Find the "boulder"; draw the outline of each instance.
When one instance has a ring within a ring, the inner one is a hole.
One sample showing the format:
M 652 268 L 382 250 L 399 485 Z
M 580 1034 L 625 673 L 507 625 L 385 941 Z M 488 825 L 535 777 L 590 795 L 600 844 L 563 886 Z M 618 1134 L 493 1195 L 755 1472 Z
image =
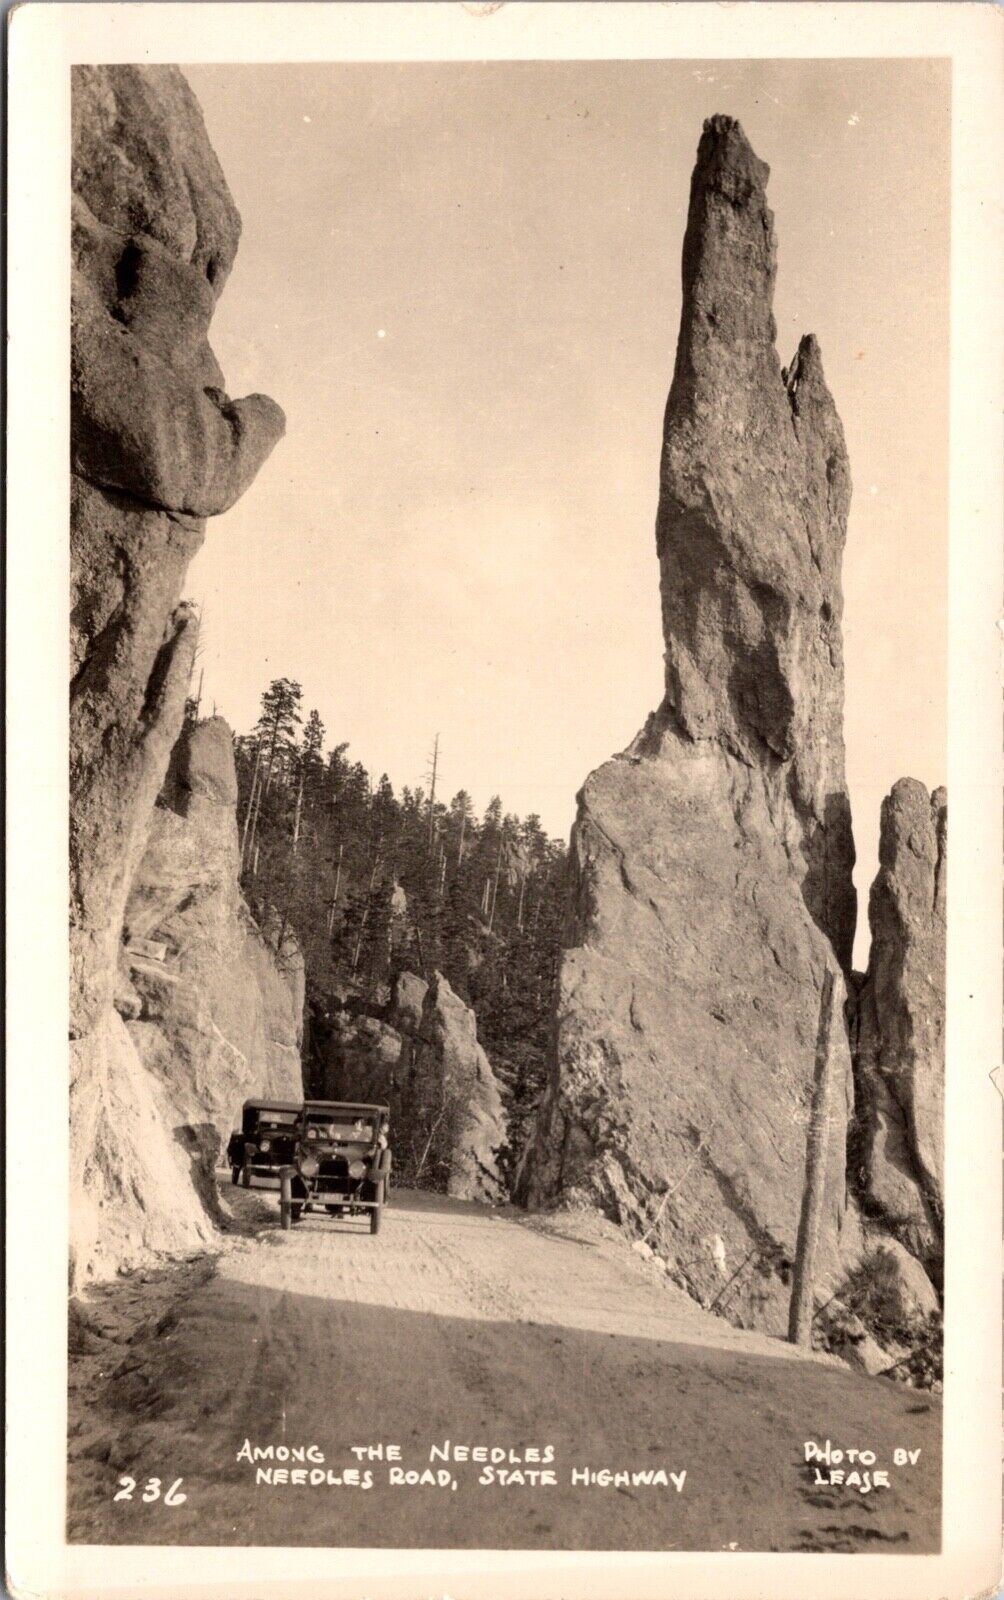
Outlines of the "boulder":
M 523 1169 L 522 1196 L 532 1204 L 587 1199 L 633 1231 L 670 1256 L 694 1295 L 741 1322 L 783 1331 L 799 1213 L 824 973 L 834 974 L 837 996 L 828 1042 L 832 1081 L 817 1285 L 825 1294 L 840 1276 L 843 1238 L 855 1232 L 846 1202 L 845 1145 L 853 1082 L 842 1005 L 854 934 L 853 846 L 844 770 L 840 570 L 850 492 L 847 453 L 815 339 L 806 336 L 787 370 L 778 361 L 772 304 L 777 252 L 764 166 L 730 117 L 706 122 L 693 177 L 683 256 L 683 305 L 675 368 L 665 419 L 657 529 L 666 669 L 664 699 L 630 747 L 588 776 L 580 795 L 569 855 L 569 912 L 557 991 L 553 1054 L 534 1147 Z
M 868 969 L 858 999 L 855 1068 L 859 1111 L 856 1143 L 859 1165 L 857 1178 L 868 1213 L 882 1220 L 899 1241 L 938 1274 L 942 1255 L 946 949 L 947 797 L 942 788 L 929 795 L 923 784 L 909 778 L 898 781 L 882 805 L 879 868 L 869 899 L 871 945 Z
M 838 1300 L 833 1299 L 818 1313 L 817 1326 L 828 1348 L 851 1366 L 869 1376 L 877 1376 L 891 1368 L 893 1357 L 870 1334 L 861 1319 Z
M 158 1240 L 203 1240 L 205 1212 L 194 1191 L 168 1199 L 169 1184 L 136 1146 L 136 1130 L 164 1112 L 158 1084 L 144 1071 L 114 1002 L 116 986 L 125 1011 L 134 1005 L 120 978 L 119 948 L 127 897 L 146 844 L 150 819 L 182 721 L 196 644 L 196 619 L 180 595 L 185 573 L 204 536 L 204 517 L 228 507 L 246 487 L 283 431 L 282 412 L 262 396 L 230 402 L 207 338 L 210 317 L 233 260 L 241 226 L 193 96 L 176 67 L 81 66 L 73 68 L 71 413 L 70 972 L 73 1270 L 77 1279 L 115 1266 Z
M 941 1305 L 937 1290 L 918 1259 L 905 1248 L 896 1238 L 883 1234 L 879 1246 L 891 1260 L 893 1267 L 894 1279 L 901 1317 L 905 1322 L 918 1317 L 926 1317 L 940 1313 Z
M 394 982 L 387 1014 L 387 1022 L 405 1036 L 413 1036 L 419 1031 L 429 987 L 425 981 L 412 972 L 405 970 L 399 973 Z

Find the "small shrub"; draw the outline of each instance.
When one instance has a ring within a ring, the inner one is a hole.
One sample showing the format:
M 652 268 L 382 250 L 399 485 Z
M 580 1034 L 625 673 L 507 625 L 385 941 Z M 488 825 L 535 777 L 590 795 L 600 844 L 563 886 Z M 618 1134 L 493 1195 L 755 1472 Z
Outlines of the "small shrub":
M 857 1314 L 880 1344 L 898 1341 L 906 1319 L 902 1298 L 897 1264 L 892 1252 L 880 1247 L 868 1253 L 847 1275 L 838 1292 L 839 1297 L 848 1308 Z
M 855 1314 L 875 1340 L 885 1348 L 896 1346 L 908 1352 L 890 1368 L 891 1374 L 920 1388 L 931 1388 L 941 1383 L 943 1363 L 943 1320 L 940 1312 L 925 1314 L 915 1311 L 904 1304 L 897 1260 L 890 1250 L 879 1247 L 870 1252 L 849 1272 L 837 1291 L 837 1296 L 847 1310 Z

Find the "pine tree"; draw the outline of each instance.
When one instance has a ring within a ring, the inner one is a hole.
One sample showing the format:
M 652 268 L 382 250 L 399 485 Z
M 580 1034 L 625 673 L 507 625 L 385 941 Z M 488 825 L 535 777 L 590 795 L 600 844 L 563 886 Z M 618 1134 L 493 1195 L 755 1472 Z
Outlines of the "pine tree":
M 296 754 L 295 732 L 301 721 L 299 707 L 302 696 L 301 686 L 292 679 L 274 679 L 261 698 L 261 711 L 255 731 L 257 750 L 254 776 L 242 833 L 241 860 L 243 868 L 249 860 L 254 861 L 254 851 L 264 795 L 268 796 L 275 776 L 287 774 Z
M 375 781 L 343 742 L 324 753 L 325 730 L 316 710 L 301 721 L 301 685 L 281 677 L 268 685 L 255 729 L 235 740 L 243 850 L 243 884 L 253 911 L 277 948 L 293 937 L 304 958 L 311 1013 L 323 1018 L 349 993 L 377 1007 L 386 1001 L 395 972 L 405 965 L 427 977 L 442 970 L 459 997 L 474 1008 L 478 1031 L 506 1098 L 514 1150 L 521 1148 L 545 1082 L 551 1005 L 560 949 L 564 868 L 564 846 L 548 838 L 535 813 L 523 819 L 505 812 L 500 796 L 493 796 L 479 821 L 466 789 L 444 805 L 431 787 L 404 787 L 397 796 L 387 773 Z M 407 911 L 394 919 L 392 899 L 399 884 L 406 897 Z

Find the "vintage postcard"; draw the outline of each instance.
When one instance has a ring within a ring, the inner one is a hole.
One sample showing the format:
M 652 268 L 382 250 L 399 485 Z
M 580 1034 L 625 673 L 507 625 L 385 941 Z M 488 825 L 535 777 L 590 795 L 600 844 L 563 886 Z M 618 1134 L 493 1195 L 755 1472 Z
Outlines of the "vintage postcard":
M 855 1597 L 990 1595 L 999 1579 L 1001 232 L 1003 29 L 991 6 L 439 4 L 23 5 L 11 20 L 8 1584 L 20 1596 Z

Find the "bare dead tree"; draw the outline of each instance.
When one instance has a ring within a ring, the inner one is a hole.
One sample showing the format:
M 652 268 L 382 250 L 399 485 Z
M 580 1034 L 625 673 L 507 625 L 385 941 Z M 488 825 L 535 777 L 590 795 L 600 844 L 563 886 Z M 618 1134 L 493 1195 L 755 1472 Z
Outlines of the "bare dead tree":
M 431 758 L 431 765 L 426 775 L 430 783 L 429 800 L 429 818 L 428 845 L 430 852 L 433 848 L 435 836 L 435 800 L 438 764 L 439 736 L 438 731 L 434 738 L 434 743 Z
M 806 1143 L 806 1163 L 789 1313 L 789 1342 L 803 1346 L 811 1346 L 815 1260 L 823 1206 L 829 1126 L 829 1104 L 832 1073 L 831 1031 L 835 982 L 833 973 L 828 966 L 823 979 L 815 1056 L 813 1087 Z
M 503 821 L 500 831 L 498 853 L 495 868 L 488 920 L 489 933 L 493 926 L 502 863 L 505 838 L 505 822 Z
M 669 1186 L 664 1194 L 654 1217 L 648 1228 L 641 1236 L 641 1242 L 645 1242 L 657 1228 L 669 1200 L 680 1188 L 707 1147 L 707 1142 L 717 1123 L 713 1122 L 707 1133 L 700 1140 L 689 1161 L 675 1183 Z
M 269 791 L 275 759 L 282 709 L 281 702 L 277 701 L 272 726 L 269 753 L 264 782 L 259 778 L 256 803 L 253 810 L 249 804 L 250 832 L 250 843 L 254 845 L 261 806 L 262 794 Z M 257 848 L 255 852 L 253 872 L 257 874 Z M 259 738 L 259 756 L 261 745 L 261 738 Z M 244 833 L 247 834 L 247 819 Z
M 431 1125 L 422 1153 L 415 1170 L 412 1181 L 417 1184 L 423 1172 L 435 1136 L 442 1124 L 447 1114 L 448 1106 L 445 1101 Z
M 344 841 L 339 846 L 335 883 L 330 904 L 327 929 L 329 937 L 333 930 L 334 919 L 339 893 L 343 854 Z
M 292 849 L 294 856 L 297 852 L 300 828 L 305 776 L 305 767 L 301 765 L 301 769 L 295 808 L 292 842 Z
M 259 736 L 256 747 L 256 754 L 252 780 L 252 784 L 242 833 L 240 857 L 240 869 L 243 870 L 249 835 L 249 828 L 253 811 L 260 778 L 262 740 Z
M 366 902 L 364 906 L 355 947 L 351 971 L 353 976 L 356 972 L 361 952 L 363 940 L 368 921 L 374 887 L 380 862 L 380 854 L 378 850 L 374 856 Z

